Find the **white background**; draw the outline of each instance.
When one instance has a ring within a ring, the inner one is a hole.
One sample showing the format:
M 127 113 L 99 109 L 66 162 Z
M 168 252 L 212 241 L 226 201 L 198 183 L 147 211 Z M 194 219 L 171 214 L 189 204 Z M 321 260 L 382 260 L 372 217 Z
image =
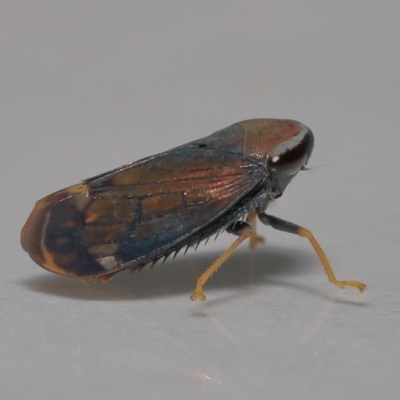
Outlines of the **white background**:
M 400 395 L 400 270 L 399 265 L 400 209 L 399 205 L 400 135 L 400 1 L 140 1 L 2 1 L 0 7 L 0 176 L 1 182 L 0 247 L 0 387 L 2 399 L 204 399 L 397 399 Z M 226 234 L 181 258 L 131 276 L 124 272 L 107 284 L 84 284 L 77 280 L 55 276 L 35 265 L 19 245 L 20 230 L 37 200 L 52 192 L 118 166 L 207 135 L 240 120 L 266 117 L 298 119 L 313 130 L 317 142 L 309 164 L 318 168 L 300 173 L 268 212 L 311 229 L 327 253 L 339 279 L 360 279 L 369 285 L 365 295 L 351 289 L 343 291 L 329 284 L 307 240 L 259 226 L 268 243 L 253 252 L 243 245 L 206 286 L 207 301 L 191 303 L 189 299 L 196 278 L 235 238 Z

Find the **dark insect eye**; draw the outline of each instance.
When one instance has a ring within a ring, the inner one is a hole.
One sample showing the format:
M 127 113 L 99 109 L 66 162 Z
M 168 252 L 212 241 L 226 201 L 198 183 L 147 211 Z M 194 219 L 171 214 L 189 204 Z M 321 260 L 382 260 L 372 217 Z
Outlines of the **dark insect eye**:
M 271 171 L 278 173 L 282 173 L 288 175 L 295 175 L 306 163 L 308 159 L 310 150 L 306 140 L 299 141 L 295 139 L 290 140 L 280 144 L 268 155 L 268 166 Z

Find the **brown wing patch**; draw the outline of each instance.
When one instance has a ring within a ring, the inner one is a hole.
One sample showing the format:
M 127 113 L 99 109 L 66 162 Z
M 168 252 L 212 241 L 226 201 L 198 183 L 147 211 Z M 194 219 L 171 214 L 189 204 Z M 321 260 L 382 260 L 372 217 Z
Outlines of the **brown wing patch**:
M 175 208 L 183 206 L 183 200 L 182 195 L 180 191 L 175 193 L 161 194 L 145 197 L 141 200 L 140 204 L 141 216 L 143 219 L 152 218 L 157 214 L 162 213 Z
M 74 250 L 61 256 L 62 260 L 57 262 L 55 259 L 57 255 L 48 249 L 45 243 L 46 230 L 49 223 L 50 214 L 52 209 L 55 205 L 62 204 L 69 202 L 73 203 L 73 213 L 78 214 L 91 201 L 86 183 L 81 183 L 69 187 L 54 193 L 38 201 L 23 228 L 21 234 L 21 243 L 24 250 L 28 252 L 32 259 L 38 264 L 44 268 L 56 273 L 67 275 L 74 275 L 70 271 L 66 271 L 62 265 L 66 265 L 77 258 L 77 254 Z M 60 237 L 54 237 L 55 246 L 62 246 L 70 241 L 68 237 L 62 236 Z M 72 229 L 78 224 L 67 216 L 60 224 Z
M 97 224 L 110 224 L 124 222 L 130 222 L 134 220 L 136 215 L 136 207 L 138 204 L 138 198 L 125 198 L 120 196 L 118 197 L 115 196 L 110 198 L 102 198 L 93 200 L 89 207 L 86 210 L 84 214 L 85 222 L 88 224 L 96 223 Z
M 106 180 L 102 182 L 114 186 L 121 186 L 147 184 L 151 182 L 159 184 L 165 182 L 170 182 L 172 174 L 174 175 L 173 181 L 182 178 L 186 179 L 189 175 L 194 179 L 205 178 L 209 178 L 211 170 L 217 174 L 222 172 L 220 167 L 223 167 L 224 157 L 219 157 L 204 159 L 203 156 L 205 151 L 197 153 L 199 157 L 193 156 L 188 150 L 186 153 L 178 151 L 174 153 L 167 153 L 150 159 L 146 162 L 140 162 L 128 166 L 116 174 L 108 175 Z

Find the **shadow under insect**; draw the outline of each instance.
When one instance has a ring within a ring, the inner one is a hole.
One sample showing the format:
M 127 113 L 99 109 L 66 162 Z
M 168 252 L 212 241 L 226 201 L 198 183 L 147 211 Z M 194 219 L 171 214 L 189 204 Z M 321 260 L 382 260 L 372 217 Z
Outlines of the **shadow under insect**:
M 75 278 L 68 279 L 60 276 L 47 274 L 24 281 L 23 284 L 30 290 L 55 296 L 86 300 L 108 300 L 112 301 L 131 300 L 140 300 L 181 295 L 189 296 L 198 276 L 219 256 L 219 252 L 188 254 L 184 257 L 179 256 L 174 260 L 167 260 L 164 264 L 160 261 L 152 267 L 147 266 L 140 271 L 131 274 L 122 272 L 106 283 L 98 282 L 91 282 L 85 283 Z M 280 285 L 285 284 L 285 276 L 292 276 L 314 270 L 318 273 L 318 261 L 314 258 L 312 253 L 281 248 L 258 250 L 254 252 L 244 249 L 237 251 L 212 278 L 207 284 L 207 289 L 211 296 L 214 290 L 227 288 L 242 289 L 258 287 L 276 283 Z

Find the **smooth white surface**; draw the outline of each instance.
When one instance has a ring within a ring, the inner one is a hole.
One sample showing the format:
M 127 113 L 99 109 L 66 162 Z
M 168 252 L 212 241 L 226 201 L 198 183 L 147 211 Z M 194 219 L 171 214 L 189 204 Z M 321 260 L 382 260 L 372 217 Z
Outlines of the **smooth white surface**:
M 400 52 L 400 3 L 396 1 L 277 1 L 273 6 L 264 1 L 141 2 L 121 1 L 37 2 L 21 1 L 0 3 L 0 174 L 1 180 L 0 385 L 1 399 L 241 399 L 397 399 L 400 395 L 400 277 L 399 260 L 400 214 L 399 202 Z M 173 262 L 148 268 L 133 276 L 123 273 L 107 284 L 87 284 L 53 275 L 36 266 L 20 248 L 19 233 L 37 198 L 101 172 L 206 135 L 237 121 L 257 117 L 296 118 L 312 128 L 317 142 L 309 165 L 319 167 L 299 174 L 269 212 L 310 228 L 325 250 L 339 279 L 360 279 L 369 285 L 365 296 L 354 290 L 341 291 L 328 283 L 310 246 L 305 240 L 260 226 L 269 243 L 252 252 L 244 245 L 206 286 L 207 302 L 194 304 L 188 300 L 196 278 L 234 239 L 227 234 Z

